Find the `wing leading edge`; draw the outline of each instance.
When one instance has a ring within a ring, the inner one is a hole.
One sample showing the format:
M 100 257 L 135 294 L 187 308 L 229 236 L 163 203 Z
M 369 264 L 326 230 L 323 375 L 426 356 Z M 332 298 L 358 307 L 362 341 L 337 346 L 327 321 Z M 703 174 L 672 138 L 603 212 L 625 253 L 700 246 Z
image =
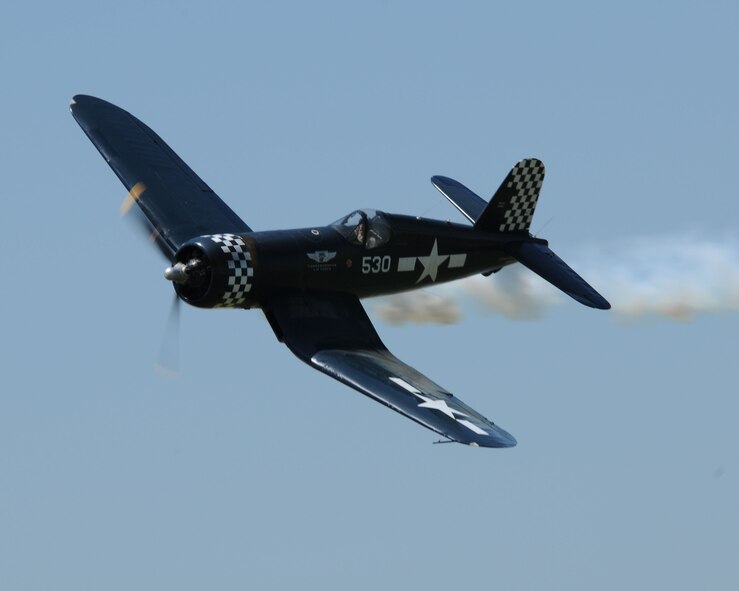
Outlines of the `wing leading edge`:
M 169 250 L 174 253 L 182 243 L 195 236 L 216 233 L 241 233 L 252 231 L 185 162 L 151 129 L 128 112 L 104 100 L 85 95 L 77 95 L 72 99 L 71 112 L 77 122 L 121 181 Z
M 264 309 L 278 336 L 296 356 L 315 368 L 437 433 L 453 441 L 481 447 L 513 447 L 517 441 L 508 433 L 434 382 L 390 353 L 381 341 L 358 299 L 354 296 L 343 294 L 302 294 L 295 293 L 272 296 Z

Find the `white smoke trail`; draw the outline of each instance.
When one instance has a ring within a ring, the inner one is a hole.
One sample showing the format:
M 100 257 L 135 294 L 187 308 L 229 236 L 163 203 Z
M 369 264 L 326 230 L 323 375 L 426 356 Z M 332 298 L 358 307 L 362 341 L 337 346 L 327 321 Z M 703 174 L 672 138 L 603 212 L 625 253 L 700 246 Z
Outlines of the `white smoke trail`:
M 685 321 L 697 314 L 725 311 L 739 311 L 739 242 L 734 238 L 712 241 L 689 236 L 679 237 L 647 238 L 633 239 L 605 247 L 590 247 L 581 252 L 579 258 L 563 256 L 574 269 L 610 301 L 617 316 L 623 320 L 635 320 L 651 317 L 661 317 Z M 383 298 L 375 309 L 380 317 L 391 324 L 416 323 L 455 323 L 462 317 L 462 308 L 469 309 L 477 302 L 483 310 L 517 320 L 536 319 L 553 306 L 569 299 L 546 282 L 520 265 L 514 265 L 489 278 L 478 276 L 424 290 Z
M 427 290 L 405 293 L 383 298 L 375 309 L 384 321 L 394 325 L 399 325 L 408 323 L 421 324 L 433 323 L 438 324 L 453 324 L 459 321 L 462 315 L 460 310 L 452 296 L 443 294 L 438 291 Z

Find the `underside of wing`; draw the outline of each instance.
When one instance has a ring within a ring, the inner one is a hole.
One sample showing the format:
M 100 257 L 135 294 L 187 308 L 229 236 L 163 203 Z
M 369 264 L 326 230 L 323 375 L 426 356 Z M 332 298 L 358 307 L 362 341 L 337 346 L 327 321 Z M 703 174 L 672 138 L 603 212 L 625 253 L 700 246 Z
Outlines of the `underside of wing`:
M 394 356 L 383 344 L 357 297 L 345 294 L 317 294 L 295 293 L 273 296 L 262 306 L 278 337 L 290 348 L 293 353 L 308 364 L 430 429 L 453 441 L 481 447 L 511 447 L 517 443 L 511 435 L 465 404 L 449 392 Z
M 184 161 L 151 129 L 128 112 L 106 101 L 86 95 L 77 95 L 72 99 L 71 110 L 75 119 L 129 192 L 130 199 L 134 200 L 157 233 L 167 250 L 174 253 L 181 244 L 195 236 L 218 233 L 243 233 L 251 230 Z

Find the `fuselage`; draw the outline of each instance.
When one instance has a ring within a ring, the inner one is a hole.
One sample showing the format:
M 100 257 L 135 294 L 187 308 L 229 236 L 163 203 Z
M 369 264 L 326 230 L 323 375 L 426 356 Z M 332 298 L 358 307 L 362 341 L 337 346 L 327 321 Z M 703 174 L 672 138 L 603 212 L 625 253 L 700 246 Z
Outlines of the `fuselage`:
M 254 297 L 258 300 L 273 290 L 295 289 L 300 290 L 349 292 L 361 298 L 396 293 L 449 281 L 476 274 L 493 272 L 515 261 L 500 248 L 508 239 L 477 231 L 470 227 L 453 223 L 401 215 L 383 214 L 390 231 L 386 241 L 373 247 L 350 241 L 333 226 L 259 232 L 244 235 L 244 240 L 251 250 L 254 267 Z
M 371 217 L 361 210 L 329 226 L 205 236 L 190 240 L 178 253 L 177 258 L 185 264 L 192 256 L 208 259 L 209 275 L 196 293 L 187 286 L 178 286 L 178 293 L 192 305 L 204 307 L 258 307 L 275 292 L 298 291 L 351 293 L 361 298 L 397 293 L 446 282 L 481 273 L 490 273 L 516 261 L 505 249 L 516 237 L 475 230 L 471 227 L 450 222 L 370 211 Z M 363 234 L 358 237 L 358 229 L 363 222 Z M 359 223 L 350 217 L 362 214 Z

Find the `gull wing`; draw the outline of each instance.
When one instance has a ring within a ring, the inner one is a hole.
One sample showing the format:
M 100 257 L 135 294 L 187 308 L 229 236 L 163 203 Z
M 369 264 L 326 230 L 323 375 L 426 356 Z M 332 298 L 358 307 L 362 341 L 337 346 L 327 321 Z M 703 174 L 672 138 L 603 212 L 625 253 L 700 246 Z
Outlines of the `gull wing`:
M 195 236 L 218 233 L 242 233 L 252 231 L 185 162 L 151 129 L 128 112 L 108 102 L 91 96 L 78 95 L 73 98 L 71 108 L 72 115 L 129 192 L 130 198 L 136 202 L 168 251 L 173 255 L 182 243 Z
M 278 338 L 285 343 L 296 356 L 313 367 L 439 434 L 454 441 L 480 447 L 511 447 L 517 443 L 511 435 L 465 404 L 449 392 L 394 356 L 383 344 L 358 299 L 351 294 L 292 293 L 271 296 L 263 308 Z

